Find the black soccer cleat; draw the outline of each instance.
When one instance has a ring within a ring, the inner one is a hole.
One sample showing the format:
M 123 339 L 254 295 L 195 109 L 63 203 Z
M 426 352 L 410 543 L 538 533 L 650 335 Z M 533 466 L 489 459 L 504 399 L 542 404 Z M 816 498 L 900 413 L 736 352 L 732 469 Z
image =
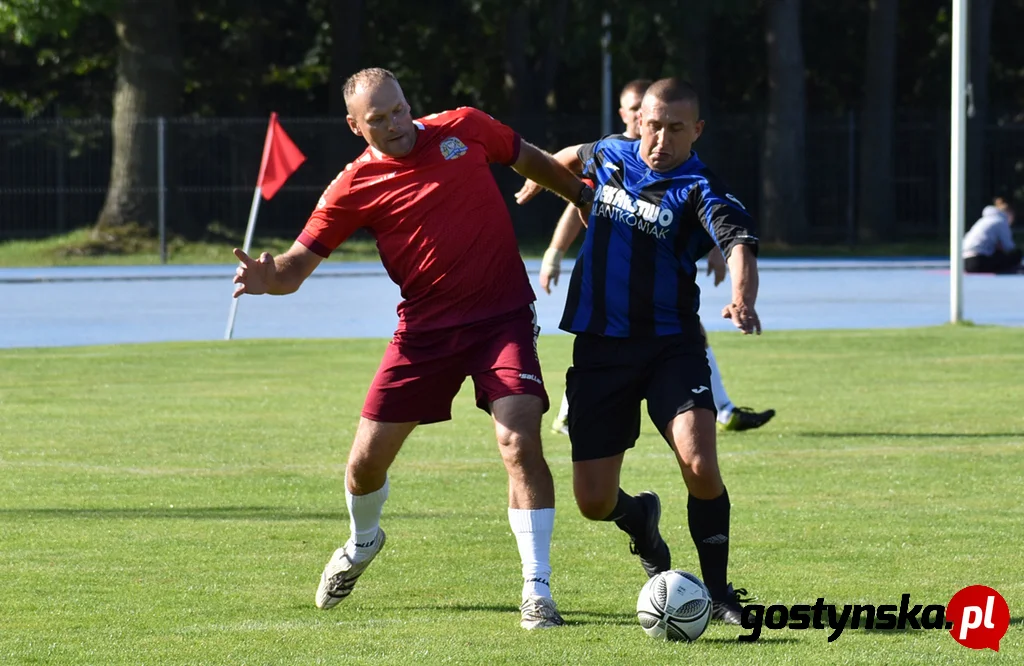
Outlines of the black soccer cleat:
M 742 622 L 742 615 L 743 609 L 741 604 L 751 602 L 753 598 L 744 598 L 748 593 L 745 588 L 734 589 L 731 583 L 727 587 L 727 591 L 724 599 L 712 599 L 712 609 L 711 618 L 727 624 L 740 626 Z
M 734 407 L 731 415 L 728 421 L 724 423 L 719 422 L 720 429 L 728 431 L 741 431 L 758 428 L 769 422 L 776 414 L 775 410 L 771 409 L 761 412 L 756 412 L 750 408 L 744 407 Z
M 661 512 L 660 499 L 656 494 L 650 491 L 643 491 L 634 498 L 644 506 L 646 517 L 646 522 L 643 534 L 638 537 L 633 537 L 630 547 L 631 553 L 640 557 L 641 564 L 649 578 L 671 569 L 671 557 L 669 547 L 660 534 L 659 527 Z

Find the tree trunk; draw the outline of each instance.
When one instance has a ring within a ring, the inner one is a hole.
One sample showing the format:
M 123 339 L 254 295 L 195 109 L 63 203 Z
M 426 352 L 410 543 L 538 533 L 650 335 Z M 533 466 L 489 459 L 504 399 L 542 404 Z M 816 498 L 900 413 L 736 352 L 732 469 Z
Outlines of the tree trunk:
M 769 105 L 765 129 L 762 162 L 761 238 L 785 243 L 805 240 L 807 228 L 805 200 L 805 76 L 800 29 L 800 0 L 767 0 L 767 27 L 765 35 L 768 60 Z
M 181 60 L 177 38 L 178 24 L 175 0 L 121 0 L 113 19 L 119 43 L 117 73 L 113 104 L 112 133 L 113 137 L 113 155 L 109 186 L 104 206 L 97 220 L 97 230 L 121 227 L 133 223 L 155 230 L 157 219 L 157 141 L 156 118 L 172 116 L 176 110 L 181 92 Z
M 858 198 L 858 237 L 866 242 L 887 239 L 895 227 L 895 206 L 893 176 L 893 142 L 895 97 L 896 43 L 898 20 L 898 0 L 872 0 L 870 4 L 865 74 L 860 125 L 860 156 Z
M 969 4 L 968 28 L 969 32 L 969 80 L 972 87 L 974 114 L 967 121 L 966 184 L 966 216 L 968 220 L 977 219 L 983 207 L 997 192 L 985 191 L 992 186 L 987 177 L 985 162 L 987 151 L 986 139 L 989 110 L 988 77 L 992 19 L 995 0 L 973 0 Z
M 347 115 L 343 92 L 343 86 L 346 79 L 361 68 L 361 35 L 365 27 L 363 19 L 364 0 L 331 0 L 331 35 L 332 39 L 329 90 L 329 110 L 331 115 L 343 117 Z

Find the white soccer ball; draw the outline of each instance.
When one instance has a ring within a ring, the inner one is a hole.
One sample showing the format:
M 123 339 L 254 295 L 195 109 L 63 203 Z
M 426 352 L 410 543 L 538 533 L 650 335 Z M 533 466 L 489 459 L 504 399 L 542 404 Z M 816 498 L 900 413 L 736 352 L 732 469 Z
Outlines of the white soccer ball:
M 694 641 L 706 630 L 711 614 L 712 604 L 708 590 L 697 576 L 684 571 L 673 570 L 661 573 L 649 579 L 640 592 L 637 604 L 637 617 L 645 633 L 654 638 L 675 641 Z

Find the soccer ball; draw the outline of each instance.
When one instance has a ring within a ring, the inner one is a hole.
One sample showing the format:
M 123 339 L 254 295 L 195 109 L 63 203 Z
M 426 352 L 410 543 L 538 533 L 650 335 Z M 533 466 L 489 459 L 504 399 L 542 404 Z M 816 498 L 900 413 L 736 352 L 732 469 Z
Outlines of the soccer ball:
M 684 571 L 672 570 L 663 572 L 649 579 L 640 592 L 637 604 L 637 616 L 644 631 L 653 638 L 675 641 L 694 641 L 706 630 L 711 614 L 712 604 L 708 590 L 696 576 Z

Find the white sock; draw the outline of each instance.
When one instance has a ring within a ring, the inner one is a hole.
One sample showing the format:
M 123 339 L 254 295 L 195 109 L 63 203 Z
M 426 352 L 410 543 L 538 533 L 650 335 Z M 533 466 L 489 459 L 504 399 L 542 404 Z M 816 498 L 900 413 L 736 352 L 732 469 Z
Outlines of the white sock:
M 516 538 L 522 564 L 522 573 L 524 580 L 522 595 L 523 601 L 529 596 L 551 597 L 550 582 L 551 570 L 550 559 L 550 549 L 555 511 L 555 508 L 533 509 L 516 509 L 508 508 L 509 523 Z
M 569 406 L 567 395 L 563 393 L 561 404 L 559 411 L 555 420 L 561 422 L 566 422 L 568 416 Z
M 376 545 L 375 541 L 380 527 L 380 520 L 383 506 L 388 497 L 389 491 L 389 479 L 386 478 L 384 484 L 380 489 L 364 495 L 354 495 L 348 490 L 346 481 L 346 501 L 350 516 L 350 540 L 355 546 L 355 560 L 359 560 L 359 555 L 372 553 Z
M 706 349 L 706 353 L 710 368 L 711 376 L 712 391 L 718 413 L 717 416 L 719 422 L 726 423 L 731 416 L 733 410 L 733 406 L 725 388 L 715 357 L 709 345 Z

